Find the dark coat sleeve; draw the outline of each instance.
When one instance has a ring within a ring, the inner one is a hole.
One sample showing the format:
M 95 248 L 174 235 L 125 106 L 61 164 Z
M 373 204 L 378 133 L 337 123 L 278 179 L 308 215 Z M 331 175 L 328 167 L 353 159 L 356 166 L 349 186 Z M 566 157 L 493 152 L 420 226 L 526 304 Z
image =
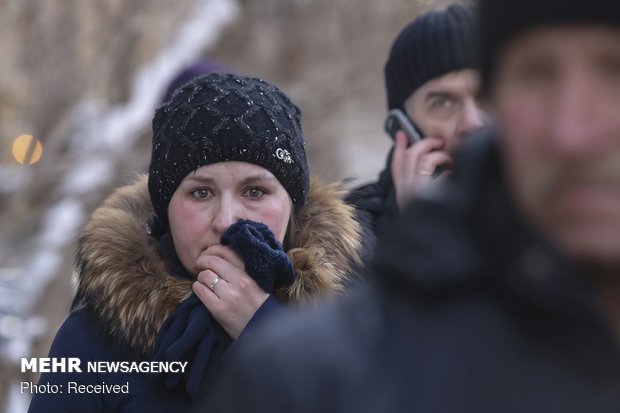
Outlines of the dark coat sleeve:
M 361 285 L 351 294 L 326 306 L 300 313 L 286 313 L 274 316 L 267 325 L 250 341 L 240 342 L 236 352 L 227 363 L 217 384 L 213 387 L 202 405 L 191 412 L 212 412 L 225 413 L 244 412 L 265 413 L 288 412 L 305 413 L 343 411 L 361 411 L 355 408 L 344 409 L 336 398 L 341 396 L 344 387 L 357 391 L 355 377 L 365 370 L 368 360 L 366 349 L 371 342 L 366 336 L 375 337 L 376 313 L 373 300 L 363 293 L 368 285 Z M 355 307 L 355 311 L 333 312 L 333 306 Z
M 265 326 L 269 324 L 269 320 L 273 317 L 281 314 L 285 314 L 293 312 L 288 307 L 278 301 L 272 294 L 267 299 L 256 312 L 241 333 L 237 340 L 233 341 L 224 355 L 222 362 L 225 363 L 229 358 L 229 354 L 235 353 L 237 347 L 247 341 L 251 341 L 256 334 L 260 334 L 260 332 Z
M 252 317 L 242 332 L 241 331 L 240 339 L 245 337 L 251 335 L 256 328 L 261 326 L 267 320 L 272 316 L 276 314 L 290 312 L 289 308 L 278 301 L 274 296 L 270 294 L 263 304 L 258 309 Z

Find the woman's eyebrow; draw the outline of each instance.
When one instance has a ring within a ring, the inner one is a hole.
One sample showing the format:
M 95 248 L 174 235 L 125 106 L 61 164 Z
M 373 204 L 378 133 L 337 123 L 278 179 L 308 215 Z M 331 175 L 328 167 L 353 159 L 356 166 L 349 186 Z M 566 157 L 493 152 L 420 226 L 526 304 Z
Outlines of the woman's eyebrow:
M 216 181 L 212 178 L 199 175 L 191 175 L 186 178 L 186 180 L 190 180 L 196 182 L 204 184 L 212 184 Z
M 242 185 L 246 185 L 260 182 L 269 181 L 273 181 L 277 179 L 274 176 L 266 174 L 258 174 L 260 175 L 255 175 L 249 176 L 243 179 L 240 184 Z
M 268 181 L 268 182 L 277 180 L 274 176 L 267 174 L 257 174 L 255 175 L 248 176 L 241 180 L 239 184 L 242 185 L 246 185 L 254 183 L 263 182 Z M 197 175 L 191 175 L 186 178 L 187 181 L 191 181 L 196 182 L 203 184 L 213 185 L 216 183 L 216 179 L 207 176 Z

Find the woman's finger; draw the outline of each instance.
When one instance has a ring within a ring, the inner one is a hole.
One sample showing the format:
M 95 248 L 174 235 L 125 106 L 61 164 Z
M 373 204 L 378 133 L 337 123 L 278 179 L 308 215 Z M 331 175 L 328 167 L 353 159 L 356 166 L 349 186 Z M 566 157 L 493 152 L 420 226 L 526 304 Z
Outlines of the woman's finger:
M 219 244 L 215 244 L 208 248 L 203 252 L 202 252 L 201 256 L 206 255 L 211 255 L 220 257 L 241 270 L 245 270 L 245 265 L 242 258 L 234 251 L 231 247 Z
M 197 296 L 206 308 L 212 313 L 217 309 L 220 302 L 220 298 L 216 295 L 214 291 L 210 290 L 206 285 L 199 281 L 197 281 L 192 284 L 192 289 Z
M 233 284 L 237 284 L 242 274 L 246 274 L 244 270 L 237 267 L 219 256 L 211 255 L 204 255 L 202 261 L 205 265 L 205 270 L 211 270 L 229 283 Z
M 216 273 L 211 270 L 207 270 L 200 272 L 196 281 L 202 284 L 219 297 L 221 297 L 222 293 L 226 288 L 230 284 L 226 280 Z

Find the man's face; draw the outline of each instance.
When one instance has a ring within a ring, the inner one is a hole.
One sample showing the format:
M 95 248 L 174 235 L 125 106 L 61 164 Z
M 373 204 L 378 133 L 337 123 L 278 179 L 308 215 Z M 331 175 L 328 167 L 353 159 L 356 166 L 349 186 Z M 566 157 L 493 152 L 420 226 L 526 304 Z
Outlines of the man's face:
M 469 69 L 459 71 L 455 71 L 429 81 L 416 90 L 405 102 L 405 108 L 409 116 L 421 130 L 425 136 L 438 138 L 443 140 L 445 145 L 444 150 L 452 154 L 456 147 L 464 137 L 479 129 L 483 126 L 484 115 L 477 101 L 479 82 L 477 71 Z
M 492 93 L 497 112 L 508 179 L 517 204 L 526 217 L 550 237 L 560 248 L 579 261 L 604 268 L 617 268 L 620 259 L 620 29 L 593 26 L 538 29 L 521 36 L 507 46 L 500 58 Z

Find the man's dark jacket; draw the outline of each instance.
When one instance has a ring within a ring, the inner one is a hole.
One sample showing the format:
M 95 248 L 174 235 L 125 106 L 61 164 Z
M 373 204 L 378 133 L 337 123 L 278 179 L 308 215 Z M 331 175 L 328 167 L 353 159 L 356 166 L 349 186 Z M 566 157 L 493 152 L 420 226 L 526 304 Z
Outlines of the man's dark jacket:
M 373 266 L 374 281 L 364 285 L 343 300 L 284 325 L 274 322 L 261 338 L 235 353 L 237 358 L 216 391 L 207 398 L 210 412 L 413 412 L 420 413 L 463 412 L 591 413 L 620 412 L 620 343 L 596 303 L 595 294 L 584 270 L 569 262 L 520 220 L 505 192 L 496 141 L 485 136 L 465 149 L 445 190 L 413 203 L 380 242 Z
M 391 167 L 393 152 L 393 148 L 387 157 L 385 169 L 380 173 L 377 181 L 359 186 L 351 190 L 345 198 L 345 202 L 355 207 L 357 221 L 361 224 L 363 231 L 364 246 L 363 253 L 364 258 L 370 259 L 375 251 L 377 238 L 382 228 L 399 215 L 399 211 L 396 201 L 395 189 L 391 172 Z

